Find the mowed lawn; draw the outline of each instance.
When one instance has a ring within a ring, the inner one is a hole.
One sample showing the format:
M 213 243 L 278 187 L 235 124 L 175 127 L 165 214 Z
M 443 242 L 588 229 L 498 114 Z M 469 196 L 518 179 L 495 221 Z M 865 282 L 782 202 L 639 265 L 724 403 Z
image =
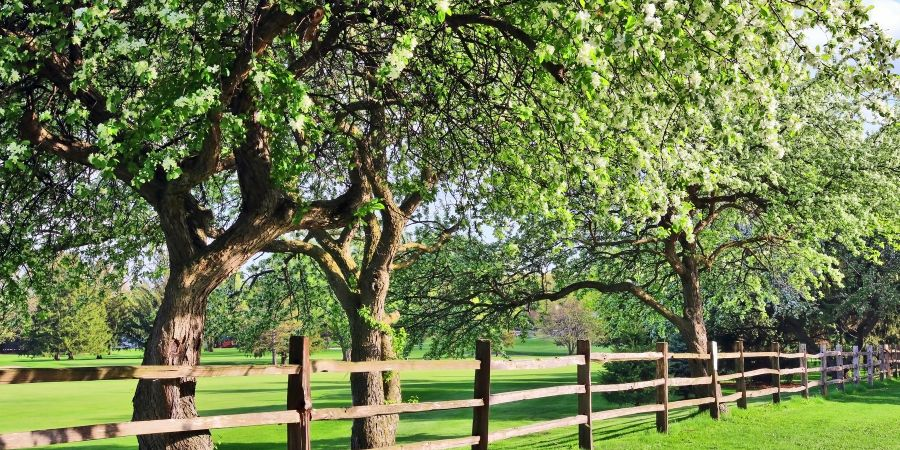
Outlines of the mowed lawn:
M 890 381 L 871 387 L 848 388 L 848 393 L 804 400 L 793 394 L 778 406 L 760 398 L 746 411 L 734 407 L 717 423 L 692 408 L 673 412 L 669 435 L 656 434 L 652 414 L 595 423 L 594 437 L 597 448 L 900 448 L 900 382 Z M 136 381 L 131 380 L 0 385 L 0 433 L 5 432 L 126 421 L 130 418 L 131 398 Z M 201 415 L 230 414 L 284 409 L 286 376 L 205 378 L 199 380 L 197 400 Z M 430 401 L 471 398 L 473 371 L 425 371 L 402 373 L 404 401 Z M 468 409 L 402 415 L 398 436 L 400 443 L 465 436 L 471 432 L 471 413 Z M 491 430 L 495 430 L 575 415 L 577 402 L 574 395 L 499 405 L 491 408 Z M 220 450 L 256 450 L 284 448 L 285 426 L 266 426 L 212 431 L 215 443 Z M 548 370 L 494 371 L 492 392 L 499 392 L 575 383 L 575 367 Z M 312 376 L 313 401 L 316 407 L 349 406 L 349 375 L 321 373 Z M 49 367 L 100 365 L 138 365 L 138 353 L 124 352 L 99 360 L 57 361 L 0 355 L 0 366 Z M 491 448 L 538 448 L 559 449 L 576 448 L 574 426 L 552 432 L 494 443 Z M 350 421 L 321 421 L 311 425 L 314 448 L 337 449 L 347 448 Z M 511 358 L 560 356 L 565 352 L 546 341 L 534 340 L 519 344 L 510 354 Z M 233 350 L 217 350 L 203 355 L 202 364 L 266 364 L 268 359 L 252 359 Z M 134 437 L 51 447 L 114 450 L 136 448 Z M 597 395 L 593 398 L 595 411 L 616 408 Z M 340 357 L 336 350 L 312 355 L 320 359 Z

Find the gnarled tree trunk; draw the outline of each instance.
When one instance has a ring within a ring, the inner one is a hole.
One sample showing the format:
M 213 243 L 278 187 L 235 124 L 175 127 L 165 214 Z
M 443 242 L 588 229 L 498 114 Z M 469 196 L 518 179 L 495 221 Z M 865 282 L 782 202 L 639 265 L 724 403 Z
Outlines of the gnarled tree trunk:
M 223 280 L 235 272 L 246 258 L 236 258 L 225 264 L 210 264 L 208 259 L 203 262 L 190 264 L 179 264 L 177 258 L 170 266 L 170 274 L 165 290 L 163 300 L 148 341 L 143 360 L 143 365 L 198 365 L 200 361 L 206 304 L 209 295 Z M 134 420 L 150 420 L 166 418 L 190 418 L 198 416 L 194 399 L 196 384 L 194 377 L 168 380 L 140 380 L 133 399 L 134 407 Z M 189 432 L 140 436 L 138 440 L 141 450 L 204 450 L 213 448 L 208 431 Z
M 206 244 L 204 219 L 205 211 L 199 208 L 191 208 L 191 198 L 185 194 L 163 195 L 157 206 L 166 238 L 169 258 L 169 274 L 162 301 L 145 349 L 143 365 L 199 365 L 202 348 L 207 299 L 212 291 L 236 271 L 266 244 L 285 232 L 290 224 L 290 205 L 280 196 L 269 193 L 256 198 L 257 204 L 253 216 L 243 214 L 222 238 L 211 244 Z M 146 420 L 192 418 L 198 416 L 194 398 L 197 379 L 191 378 L 167 380 L 139 380 L 133 399 L 135 421 Z M 138 441 L 141 450 L 212 450 L 213 446 L 208 430 L 139 436 Z M 281 205 L 287 213 L 280 216 L 270 214 Z
M 700 288 L 699 273 L 695 258 L 689 255 L 683 255 L 682 260 L 683 271 L 679 276 L 682 289 L 683 307 L 682 321 L 676 325 L 682 338 L 685 342 L 688 352 L 707 355 L 709 342 L 705 323 L 702 292 Z M 692 359 L 688 361 L 692 377 L 706 377 L 711 375 L 707 361 Z M 709 385 L 699 385 L 693 387 L 696 397 L 712 396 L 715 394 Z M 721 386 L 717 384 L 716 388 L 721 396 Z M 704 405 L 699 409 L 704 410 L 709 409 L 708 405 Z M 724 403 L 719 409 L 725 409 Z
M 216 286 L 211 283 L 196 283 L 200 268 L 187 267 L 173 270 L 166 286 L 164 297 L 146 348 L 143 361 L 143 365 L 199 365 L 206 300 L 209 294 Z M 197 379 L 191 378 L 166 380 L 140 380 L 133 399 L 134 407 L 134 420 L 151 420 L 165 418 L 179 419 L 197 417 L 197 412 L 194 397 Z M 141 450 L 199 450 L 212 449 L 212 442 L 208 431 L 138 436 Z
M 365 372 L 351 374 L 350 379 L 353 405 L 382 405 L 401 401 L 399 374 L 395 372 Z M 352 339 L 351 361 L 381 361 L 395 358 L 390 336 L 368 323 L 367 319 L 363 318 L 356 314 L 355 318 L 351 319 L 350 327 Z M 399 417 L 395 415 L 382 415 L 368 418 L 355 419 L 352 426 L 351 449 L 362 449 L 386 447 L 394 444 Z

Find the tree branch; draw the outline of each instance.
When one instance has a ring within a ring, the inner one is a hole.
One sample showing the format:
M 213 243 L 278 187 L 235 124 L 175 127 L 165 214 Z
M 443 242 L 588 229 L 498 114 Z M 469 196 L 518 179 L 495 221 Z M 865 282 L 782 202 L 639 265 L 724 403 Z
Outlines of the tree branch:
M 537 43 L 528 33 L 512 24 L 501 19 L 485 15 L 471 14 L 455 14 L 446 18 L 445 23 L 452 28 L 473 25 L 481 25 L 490 27 L 495 29 L 505 36 L 518 41 L 522 44 L 529 50 L 533 52 L 537 49 Z M 564 83 L 566 79 L 566 69 L 562 65 L 546 61 L 541 64 L 559 83 Z
M 440 250 L 443 246 L 461 226 L 459 222 L 442 231 L 434 244 L 429 245 L 417 242 L 403 243 L 398 250 L 398 261 L 393 264 L 391 268 L 393 270 L 403 269 L 407 268 L 416 262 L 422 255 L 434 253 Z
M 758 243 L 773 243 L 783 239 L 776 236 L 768 235 L 762 235 L 746 239 L 733 240 L 720 245 L 711 252 L 709 256 L 703 259 L 703 267 L 707 269 L 711 268 L 719 256 L 730 249 L 737 248 L 742 248 L 748 245 Z
M 544 292 L 531 295 L 520 301 L 521 306 L 522 305 L 542 300 L 554 301 L 562 299 L 577 291 L 585 289 L 592 289 L 604 293 L 630 293 L 643 303 L 651 308 L 675 325 L 679 326 L 683 319 L 658 301 L 649 293 L 639 286 L 631 282 L 608 283 L 604 283 L 596 281 L 582 281 L 570 284 L 555 292 Z
M 318 265 L 325 275 L 337 298 L 341 300 L 348 299 L 353 296 L 353 292 L 350 287 L 347 279 L 344 275 L 339 264 L 321 247 L 306 241 L 290 239 L 277 239 L 270 242 L 263 247 L 262 251 L 269 253 L 288 253 L 305 255 L 313 259 Z

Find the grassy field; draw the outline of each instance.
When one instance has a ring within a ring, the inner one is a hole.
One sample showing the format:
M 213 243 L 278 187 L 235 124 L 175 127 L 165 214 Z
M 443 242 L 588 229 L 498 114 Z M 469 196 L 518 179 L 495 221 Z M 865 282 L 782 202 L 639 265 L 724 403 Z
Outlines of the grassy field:
M 733 409 L 718 423 L 689 409 L 673 412 L 669 436 L 655 434 L 653 416 L 638 416 L 595 424 L 594 438 L 602 448 L 900 448 L 900 437 L 897 433 L 900 415 L 900 382 L 886 382 L 871 388 L 848 389 L 847 394 L 805 400 L 793 395 L 776 407 L 763 399 L 747 410 Z M 0 386 L 0 432 L 124 421 L 129 420 L 134 380 L 10 385 Z M 284 409 L 286 376 L 209 378 L 199 381 L 197 400 L 201 415 L 240 413 Z M 402 373 L 404 401 L 427 401 L 471 398 L 472 371 L 429 371 Z M 399 429 L 398 441 L 406 442 L 464 436 L 470 434 L 471 416 L 469 409 L 404 415 Z M 505 404 L 491 408 L 491 428 L 495 430 L 575 415 L 576 399 L 572 396 Z M 219 450 L 256 450 L 284 448 L 285 432 L 283 425 L 213 431 Z M 574 367 L 558 369 L 494 373 L 492 391 L 498 392 L 574 383 Z M 312 386 L 315 407 L 349 406 L 349 375 L 322 373 L 313 375 Z M 98 365 L 137 365 L 137 352 L 123 352 L 101 360 L 56 361 L 0 355 L 0 366 L 52 367 Z M 575 448 L 573 428 L 498 443 L 494 448 Z M 347 448 L 350 421 L 314 422 L 312 432 L 314 447 L 325 449 Z M 251 359 L 233 350 L 219 350 L 203 355 L 203 364 L 267 364 L 267 359 Z M 549 342 L 536 340 L 518 345 L 509 356 L 555 356 L 564 353 Z M 54 447 L 117 450 L 136 447 L 134 437 Z M 595 410 L 616 408 L 598 395 L 594 397 Z M 313 358 L 340 358 L 337 350 L 315 354 Z

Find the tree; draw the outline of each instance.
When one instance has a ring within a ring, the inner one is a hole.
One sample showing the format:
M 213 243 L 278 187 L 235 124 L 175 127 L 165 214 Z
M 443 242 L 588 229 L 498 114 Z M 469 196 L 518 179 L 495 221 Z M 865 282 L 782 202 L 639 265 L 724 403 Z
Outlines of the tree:
M 830 256 L 826 243 L 831 236 L 854 247 L 856 253 L 868 251 L 867 240 L 884 229 L 884 224 L 896 222 L 899 210 L 890 204 L 900 193 L 900 188 L 883 162 L 890 158 L 872 139 L 865 137 L 859 108 L 862 102 L 827 80 L 816 80 L 800 86 L 780 101 L 785 124 L 797 120 L 807 125 L 782 137 L 781 149 L 764 162 L 765 154 L 754 153 L 760 142 L 717 156 L 716 165 L 700 164 L 695 178 L 680 172 L 661 186 L 659 215 L 648 217 L 595 199 L 591 188 L 584 203 L 573 202 L 573 215 L 579 223 L 572 234 L 561 238 L 549 259 L 535 260 L 532 272 L 554 266 L 553 279 L 567 282 L 543 283 L 543 292 L 525 296 L 525 301 L 558 300 L 584 288 L 639 301 L 672 323 L 679 331 L 690 352 L 707 353 L 708 338 L 707 322 L 709 304 L 738 316 L 763 309 L 766 303 L 777 298 L 781 284 L 793 286 L 807 298 L 813 298 L 826 281 L 839 278 L 837 261 Z M 541 234 L 560 225 L 535 225 L 530 233 Z M 712 145 L 709 139 L 695 137 L 685 145 Z M 693 376 L 705 376 L 706 366 L 694 363 Z M 853 99 L 844 103 L 833 98 L 843 95 Z M 572 197 L 583 195 L 579 185 Z M 827 128 L 814 125 L 828 122 Z
M 900 275 L 900 260 L 897 249 L 884 242 L 872 246 L 879 251 L 876 255 L 861 256 L 854 254 L 841 245 L 834 243 L 828 246 L 829 253 L 836 258 L 842 276 L 840 280 L 833 280 L 824 290 L 822 297 L 816 300 L 807 299 L 794 290 L 785 289 L 776 303 L 767 307 L 772 310 L 771 318 L 774 324 L 766 324 L 779 332 L 793 336 L 809 345 L 813 345 L 819 340 L 838 342 L 852 342 L 861 348 L 866 344 L 876 345 L 882 342 L 896 342 L 899 336 L 892 333 L 890 326 L 900 314 L 900 285 L 897 280 Z
M 27 321 L 27 305 L 25 301 L 17 301 L 17 296 L 22 294 L 15 292 L 14 288 L 8 283 L 0 280 L 0 343 L 5 343 L 21 337 L 25 328 Z
M 593 312 L 585 308 L 580 300 L 572 298 L 568 298 L 547 306 L 548 311 L 539 319 L 539 330 L 553 339 L 556 345 L 565 347 L 569 355 L 575 354 L 577 340 L 584 339 L 596 340 L 598 336 L 598 324 Z
M 352 361 L 352 345 L 349 326 L 346 316 L 339 303 L 330 300 L 324 307 L 322 318 L 322 323 L 324 327 L 322 335 L 326 343 L 338 345 L 341 350 L 343 361 Z
M 120 2 L 77 7 L 16 2 L 0 11 L 0 85 L 4 166 L 29 169 L 59 165 L 87 171 L 84 196 L 108 207 L 114 198 L 155 215 L 156 230 L 168 249 L 169 277 L 144 360 L 144 364 L 197 365 L 208 295 L 261 250 L 300 251 L 319 260 L 350 321 L 354 360 L 393 358 L 385 300 L 394 259 L 403 260 L 403 230 L 421 204 L 436 197 L 437 185 L 503 197 L 506 188 L 484 189 L 524 166 L 544 172 L 543 157 L 569 161 L 575 167 L 597 158 L 600 149 L 630 134 L 608 129 L 622 121 L 637 129 L 644 120 L 728 86 L 777 84 L 784 71 L 776 70 L 795 56 L 779 45 L 792 30 L 821 25 L 852 49 L 862 47 L 887 60 L 894 53 L 879 43 L 844 39 L 864 30 L 865 14 L 857 2 L 821 13 L 821 2 L 770 1 L 719 8 L 704 0 L 657 6 L 599 2 L 565 10 L 550 2 L 459 3 L 452 12 L 446 2 L 383 3 L 330 2 L 320 5 L 262 0 L 254 5 L 243 2 L 167 4 Z M 134 420 L 195 417 L 194 379 L 175 380 L 140 380 L 134 399 Z M 378 447 L 393 444 L 395 416 L 355 420 L 352 447 Z M 351 376 L 354 404 L 380 404 L 399 394 L 374 373 Z M 141 449 L 208 449 L 213 446 L 207 432 L 140 436 Z M 556 183 L 512 189 L 509 205 L 520 202 L 549 207 L 566 192 Z M 345 257 L 344 247 L 355 231 L 366 243 L 353 259 Z M 856 65 L 877 77 L 870 60 Z M 97 188 L 98 172 L 113 189 Z M 541 176 L 560 174 L 553 167 Z
M 837 270 L 822 244 L 833 236 L 860 252 L 867 252 L 866 239 L 893 227 L 896 234 L 898 187 L 890 151 L 880 143 L 881 133 L 868 137 L 864 131 L 864 105 L 883 113 L 883 130 L 893 129 L 892 112 L 867 96 L 892 96 L 897 82 L 878 65 L 869 68 L 878 72 L 877 81 L 860 76 L 847 55 L 843 66 L 835 65 L 811 78 L 804 58 L 784 71 L 796 71 L 796 77 L 783 77 L 761 96 L 740 94 L 741 88 L 718 101 L 708 100 L 683 111 L 676 107 L 658 122 L 649 117 L 641 124 L 646 133 L 633 139 L 634 154 L 620 153 L 586 166 L 584 177 L 555 180 L 566 195 L 554 211 L 518 212 L 518 220 L 510 222 L 511 210 L 503 209 L 496 222 L 509 237 L 505 244 L 521 251 L 518 261 L 494 272 L 499 278 L 485 281 L 483 290 L 492 290 L 496 302 L 472 301 L 473 297 L 459 297 L 453 306 L 467 306 L 474 313 L 482 308 L 513 309 L 544 300 L 558 300 L 585 289 L 637 300 L 675 325 L 691 352 L 707 353 L 707 304 L 718 304 L 743 314 L 758 309 L 778 293 L 772 277 L 813 293 Z M 805 49 L 786 33 L 785 48 L 791 53 L 804 53 Z M 536 176 L 541 183 L 552 183 L 554 174 L 546 170 Z M 705 376 L 706 366 L 693 364 L 694 376 Z M 732 129 L 744 123 L 744 132 Z
M 133 344 L 145 348 L 153 327 L 155 315 L 159 308 L 163 295 L 163 286 L 159 281 L 151 279 L 118 292 L 107 304 L 108 321 L 114 337 L 114 344 L 122 342 Z
M 271 352 L 272 358 L 272 363 L 276 365 L 276 355 L 279 359 L 279 364 L 285 364 L 289 354 L 289 342 L 291 336 L 296 336 L 301 325 L 298 321 L 284 321 L 279 323 L 273 328 L 264 331 L 257 336 L 257 340 L 250 343 L 249 349 L 254 356 L 260 356 L 267 352 Z M 320 347 L 319 344 L 314 347 Z
M 35 309 L 26 339 L 26 349 L 33 354 L 51 354 L 57 361 L 62 353 L 72 360 L 77 353 L 91 353 L 99 356 L 108 351 L 113 335 L 107 323 L 106 302 L 112 291 L 104 282 L 103 274 L 90 281 L 85 275 L 92 269 L 71 256 L 63 255 L 54 264 L 55 276 L 46 282 L 45 288 L 35 293 L 36 301 Z
M 509 264 L 520 256 L 513 247 L 499 242 L 488 243 L 477 237 L 454 236 L 447 241 L 439 251 L 422 255 L 414 265 L 397 273 L 391 287 L 392 306 L 404 313 L 398 325 L 409 332 L 407 352 L 413 347 L 428 344 L 427 357 L 471 357 L 473 343 L 478 339 L 490 339 L 494 350 L 500 352 L 513 343 L 506 339 L 511 330 L 529 331 L 534 328 L 533 318 L 541 313 L 536 303 L 513 308 L 503 308 L 510 300 L 498 286 L 504 284 L 514 267 Z M 422 239 L 427 242 L 434 241 L 433 237 Z

